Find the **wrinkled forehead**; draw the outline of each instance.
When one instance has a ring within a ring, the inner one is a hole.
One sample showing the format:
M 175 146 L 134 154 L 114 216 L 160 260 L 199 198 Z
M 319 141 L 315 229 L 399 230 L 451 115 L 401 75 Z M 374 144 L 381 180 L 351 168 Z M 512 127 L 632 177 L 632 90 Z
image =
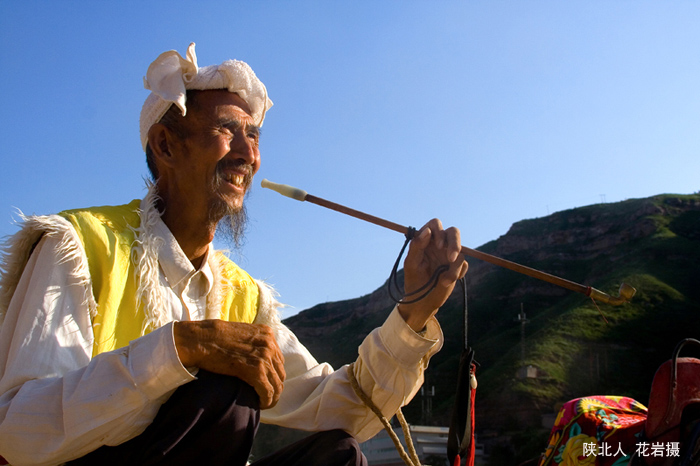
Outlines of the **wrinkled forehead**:
M 200 118 L 213 118 L 228 117 L 236 119 L 249 124 L 254 124 L 254 119 L 251 108 L 247 101 L 237 94 L 228 91 L 224 89 L 206 90 L 192 92 L 191 100 L 196 104 L 191 105 L 191 109 L 188 115 Z

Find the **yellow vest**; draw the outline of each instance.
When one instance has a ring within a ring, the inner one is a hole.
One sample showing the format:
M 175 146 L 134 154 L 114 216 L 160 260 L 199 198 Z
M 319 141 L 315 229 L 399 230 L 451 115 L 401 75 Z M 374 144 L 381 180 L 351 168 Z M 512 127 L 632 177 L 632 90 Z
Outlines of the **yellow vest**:
M 92 322 L 94 336 L 93 355 L 127 346 L 129 342 L 152 330 L 143 330 L 146 314 L 136 295 L 138 287 L 135 271 L 135 264 L 131 257 L 135 236 L 134 231 L 140 224 L 139 208 L 141 200 L 135 200 L 126 205 L 98 207 L 63 212 L 59 214 L 68 220 L 76 230 L 86 253 L 94 297 L 97 303 L 97 313 Z M 259 304 L 259 290 L 255 281 L 244 271 L 221 253 L 216 253 L 222 264 L 221 271 L 222 277 L 215 276 L 215 280 L 224 280 L 229 286 L 222 286 L 220 318 L 228 321 L 252 323 L 256 317 Z

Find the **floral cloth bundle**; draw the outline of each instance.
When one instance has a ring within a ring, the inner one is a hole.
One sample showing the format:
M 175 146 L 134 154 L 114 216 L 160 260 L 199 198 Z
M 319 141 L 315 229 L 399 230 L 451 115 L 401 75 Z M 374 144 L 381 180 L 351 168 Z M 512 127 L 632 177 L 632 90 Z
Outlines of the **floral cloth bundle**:
M 632 398 L 613 396 L 593 396 L 571 400 L 562 406 L 551 432 L 547 448 L 538 466 L 555 465 L 576 466 L 581 465 L 616 466 L 627 465 L 632 455 L 639 452 L 639 448 L 644 447 L 651 453 L 651 445 L 645 445 L 641 437 L 647 416 L 647 408 Z M 668 453 L 663 445 L 663 456 Z

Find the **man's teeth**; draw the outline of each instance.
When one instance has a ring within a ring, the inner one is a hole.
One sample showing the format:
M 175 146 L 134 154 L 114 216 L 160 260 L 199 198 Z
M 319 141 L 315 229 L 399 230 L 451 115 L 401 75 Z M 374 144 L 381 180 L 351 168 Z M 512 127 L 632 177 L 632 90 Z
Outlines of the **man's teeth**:
M 242 186 L 244 182 L 244 175 L 234 175 L 232 174 L 227 177 L 227 181 L 232 184 L 238 186 Z

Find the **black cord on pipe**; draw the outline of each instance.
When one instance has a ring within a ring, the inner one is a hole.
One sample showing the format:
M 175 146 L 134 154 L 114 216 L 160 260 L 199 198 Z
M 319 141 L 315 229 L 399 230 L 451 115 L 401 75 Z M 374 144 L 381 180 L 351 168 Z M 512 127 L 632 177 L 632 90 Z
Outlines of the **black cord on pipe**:
M 401 260 L 406 248 L 417 232 L 414 227 L 409 227 L 406 235 L 406 239 L 403 245 L 391 272 L 388 282 L 387 287 L 389 295 L 394 302 L 398 304 L 409 304 L 417 302 L 426 297 L 437 285 L 441 274 L 449 270 L 449 266 L 443 265 L 437 267 L 430 279 L 423 286 L 412 292 L 408 293 L 404 293 L 403 297 L 397 298 L 397 294 L 401 296 L 401 287 L 398 281 L 398 270 Z M 420 294 L 417 298 L 406 299 L 406 298 Z

